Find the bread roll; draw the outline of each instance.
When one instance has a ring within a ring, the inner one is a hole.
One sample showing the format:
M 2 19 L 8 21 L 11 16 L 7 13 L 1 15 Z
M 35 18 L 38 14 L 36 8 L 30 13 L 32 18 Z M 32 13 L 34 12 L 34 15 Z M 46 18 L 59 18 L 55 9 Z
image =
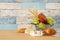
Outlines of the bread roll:
M 44 34 L 47 35 L 52 35 L 56 34 L 56 33 L 55 29 L 51 28 L 47 28 L 43 30 Z
M 19 28 L 17 32 L 20 33 L 24 33 L 26 29 L 27 28 L 20 28 L 20 30 Z

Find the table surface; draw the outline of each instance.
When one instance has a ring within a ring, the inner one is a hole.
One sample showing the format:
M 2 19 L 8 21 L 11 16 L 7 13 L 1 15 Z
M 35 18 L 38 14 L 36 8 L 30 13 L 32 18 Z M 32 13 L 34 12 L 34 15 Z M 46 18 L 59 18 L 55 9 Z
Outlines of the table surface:
M 46 36 L 34 37 L 27 34 L 21 33 L 17 33 L 16 30 L 0 30 L 0 40 L 60 40 L 60 37 L 48 36 Z

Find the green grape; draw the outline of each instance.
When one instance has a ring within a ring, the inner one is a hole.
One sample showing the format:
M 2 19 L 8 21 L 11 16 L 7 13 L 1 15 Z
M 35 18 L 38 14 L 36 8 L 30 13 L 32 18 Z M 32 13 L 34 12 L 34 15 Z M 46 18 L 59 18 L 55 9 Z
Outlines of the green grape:
M 39 23 L 39 28 L 43 29 L 47 27 L 46 26 L 44 23 Z
M 39 19 L 37 18 L 33 19 L 32 22 L 36 24 L 39 23 Z
M 54 19 L 50 18 L 48 18 L 47 21 L 50 25 L 53 25 L 55 23 Z

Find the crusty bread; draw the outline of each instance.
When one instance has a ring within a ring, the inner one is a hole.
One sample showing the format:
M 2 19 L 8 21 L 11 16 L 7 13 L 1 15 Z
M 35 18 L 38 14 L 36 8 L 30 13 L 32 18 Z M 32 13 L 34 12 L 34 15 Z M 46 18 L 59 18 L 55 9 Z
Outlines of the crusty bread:
M 45 30 L 43 31 L 45 35 L 52 35 L 56 34 L 56 33 L 55 29 L 51 28 L 45 28 L 47 29 L 43 29 Z
M 17 32 L 20 33 L 24 33 L 26 29 L 27 28 L 20 28 L 20 30 L 19 28 Z
M 42 13 L 41 12 L 38 16 L 38 18 L 45 18 L 43 19 L 47 20 L 46 16 Z

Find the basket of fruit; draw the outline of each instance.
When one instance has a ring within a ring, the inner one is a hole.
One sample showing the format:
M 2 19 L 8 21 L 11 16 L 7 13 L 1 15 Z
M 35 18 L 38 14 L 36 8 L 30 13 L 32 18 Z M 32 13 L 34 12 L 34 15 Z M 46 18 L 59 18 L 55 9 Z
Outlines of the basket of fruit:
M 34 15 L 34 19 L 33 17 L 32 22 L 30 25 L 30 27 L 28 27 L 25 31 L 25 33 L 30 34 L 32 36 L 39 36 L 48 35 L 52 35 L 56 34 L 56 30 L 52 28 L 52 24 L 53 26 L 55 24 L 55 20 L 54 19 L 49 17 L 48 19 L 43 13 L 38 14 L 37 10 L 30 10 L 28 11 Z

